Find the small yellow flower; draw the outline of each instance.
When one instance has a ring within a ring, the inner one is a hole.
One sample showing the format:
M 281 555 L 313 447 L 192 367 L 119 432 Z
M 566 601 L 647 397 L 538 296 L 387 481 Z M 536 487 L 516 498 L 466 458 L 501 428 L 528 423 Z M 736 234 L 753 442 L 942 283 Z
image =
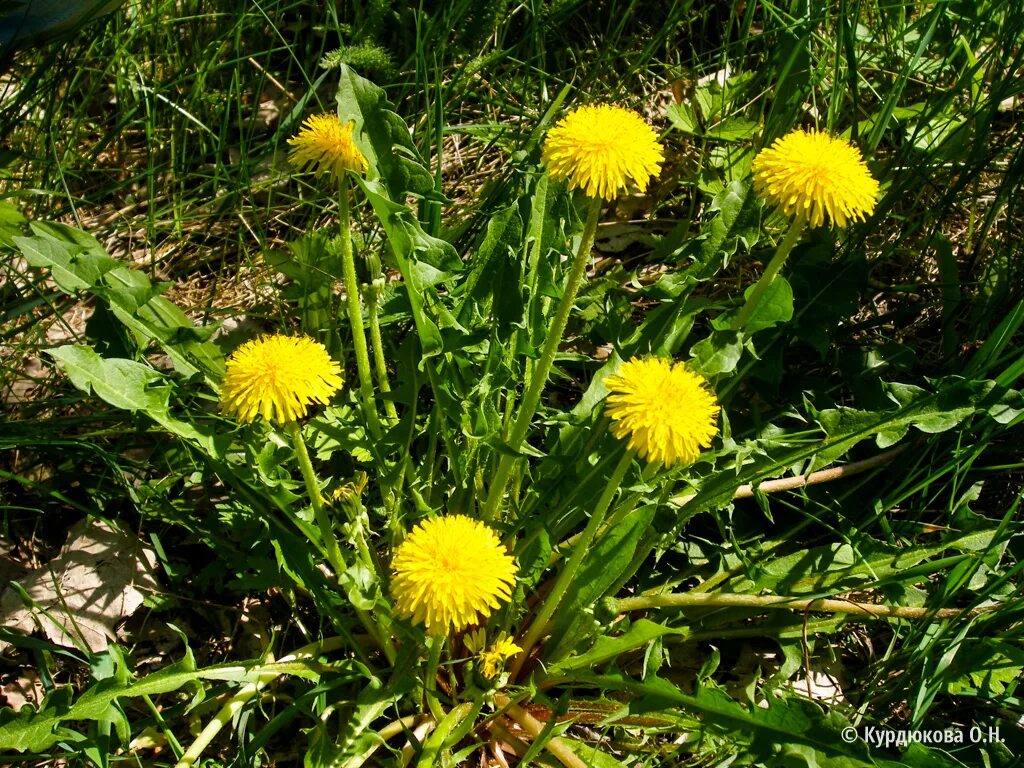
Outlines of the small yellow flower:
M 244 343 L 228 359 L 221 389 L 220 406 L 224 413 L 235 416 L 240 423 L 252 422 L 259 414 L 266 420 L 281 424 L 294 421 L 305 416 L 312 403 L 326 404 L 343 385 L 340 367 L 321 344 L 306 336 L 295 337 L 277 334 L 261 337 Z
M 452 628 L 457 631 L 489 616 L 502 600 L 509 601 L 518 568 L 494 531 L 480 521 L 461 515 L 434 518 L 420 523 L 396 550 L 392 564 L 395 574 L 390 585 L 397 615 L 425 625 L 428 634 L 444 635 Z
M 791 216 L 803 215 L 812 227 L 821 226 L 827 217 L 842 229 L 850 219 L 862 220 L 873 211 L 880 186 L 871 175 L 858 148 L 841 139 L 823 132 L 796 130 L 778 139 L 756 156 L 752 165 L 755 187 L 759 194 Z
M 329 498 L 331 502 L 336 502 L 347 503 L 358 500 L 362 495 L 368 483 L 368 477 L 367 473 L 361 471 L 356 473 L 356 477 L 354 481 L 338 487 L 331 493 Z
M 577 108 L 565 116 L 549 131 L 543 146 L 542 159 L 553 179 L 567 179 L 570 189 L 582 189 L 588 196 L 613 200 L 632 182 L 638 191 L 644 192 L 651 178 L 658 176 L 663 157 L 663 150 L 655 132 L 636 112 L 616 106 L 601 104 Z
M 717 423 L 720 407 L 703 378 L 687 369 L 684 364 L 655 357 L 628 360 L 604 381 L 611 393 L 606 402 L 606 413 L 613 421 L 611 429 L 616 438 L 629 438 L 628 447 L 649 461 L 669 465 L 677 463 L 688 464 L 696 460 L 701 450 L 709 446 L 718 431 Z
M 495 678 L 503 667 L 504 662 L 522 652 L 523 649 L 514 643 L 507 633 L 501 633 L 496 640 L 489 648 L 485 648 L 486 638 L 485 632 L 481 629 L 466 638 L 465 642 L 468 649 L 478 657 L 482 675 L 489 679 Z
M 363 174 L 367 169 L 367 161 L 352 139 L 353 122 L 344 123 L 334 114 L 322 114 L 308 117 L 301 131 L 287 142 L 292 146 L 288 160 L 300 170 L 313 166 L 317 175 L 332 174 L 337 178 L 342 178 L 347 170 Z

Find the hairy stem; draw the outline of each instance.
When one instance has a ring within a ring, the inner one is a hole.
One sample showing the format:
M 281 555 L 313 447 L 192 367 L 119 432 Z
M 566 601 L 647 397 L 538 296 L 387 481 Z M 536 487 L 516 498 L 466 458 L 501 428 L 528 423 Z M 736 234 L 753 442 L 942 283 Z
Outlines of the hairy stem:
M 516 459 L 515 453 L 521 446 L 531 423 L 563 336 L 576 296 L 583 281 L 595 237 L 601 206 L 601 200 L 593 197 L 589 202 L 589 211 L 579 247 L 573 261 L 563 294 L 550 325 L 543 349 L 535 367 L 508 440 L 512 453 L 501 454 L 482 513 L 483 520 L 491 520 L 495 518 Z
M 583 533 L 577 542 L 570 557 L 525 635 L 522 645 L 523 650 L 517 657 L 510 673 L 510 679 L 516 679 L 531 652 L 533 647 L 545 632 L 547 625 L 575 577 L 594 538 L 604 519 L 613 498 L 634 458 L 633 452 L 627 449 L 612 472 Z
M 351 330 L 359 380 L 359 397 L 371 436 L 378 440 L 383 436 L 375 402 L 372 375 L 361 310 L 359 285 L 357 281 L 352 244 L 348 184 L 346 175 L 340 183 L 339 198 L 339 216 L 343 283 L 346 294 L 346 308 Z
M 804 227 L 805 219 L 802 215 L 797 215 L 794 219 L 770 262 L 762 275 L 747 298 L 736 320 L 736 328 L 745 329 L 754 313 L 764 294 L 775 279 L 785 262 L 790 252 L 795 245 Z
M 430 640 L 427 663 L 425 671 L 424 684 L 424 693 L 428 707 L 435 721 L 439 723 L 443 720 L 446 714 L 438 699 L 436 691 L 437 687 L 437 676 L 441 653 L 444 645 L 444 636 L 432 636 Z
M 286 427 L 292 439 L 297 459 L 310 499 L 316 521 L 321 533 L 329 564 L 339 580 L 347 569 L 348 565 L 340 549 L 334 532 L 311 460 L 301 433 L 301 428 L 297 422 L 291 421 Z M 384 652 L 389 661 L 395 659 L 395 652 L 389 641 L 381 632 L 377 624 L 367 612 L 356 608 L 356 613 L 372 638 Z M 368 551 L 362 551 L 363 557 L 369 559 L 368 567 L 373 568 L 373 561 Z M 365 540 L 361 542 L 365 550 Z
M 367 293 L 367 307 L 374 367 L 379 391 L 384 395 L 391 391 L 383 348 L 383 343 L 378 314 L 378 302 L 380 287 L 383 283 L 383 279 L 378 275 L 374 275 L 372 284 Z M 384 407 L 390 427 L 398 423 L 398 417 L 395 403 L 389 398 L 384 398 Z
M 316 475 L 301 432 L 301 428 L 297 422 L 291 420 L 286 427 L 292 440 L 296 456 L 312 506 L 315 519 L 320 530 L 329 563 L 338 577 L 347 569 L 347 565 L 338 545 L 331 521 L 327 514 L 326 508 Z

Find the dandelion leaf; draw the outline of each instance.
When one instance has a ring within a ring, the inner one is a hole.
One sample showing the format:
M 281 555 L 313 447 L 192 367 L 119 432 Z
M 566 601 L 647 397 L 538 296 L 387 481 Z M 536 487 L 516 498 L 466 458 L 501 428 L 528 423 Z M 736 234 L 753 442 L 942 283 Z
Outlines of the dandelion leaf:
M 133 335 L 141 346 L 154 341 L 161 345 L 177 371 L 187 378 L 200 373 L 212 382 L 219 381 L 223 370 L 223 356 L 217 347 L 208 340 L 214 329 L 196 327 L 181 309 L 161 295 L 162 287 L 153 285 L 141 271 L 131 269 L 109 256 L 101 245 L 89 234 L 56 223 L 32 222 L 32 237 L 14 237 L 13 241 L 30 265 L 47 269 L 59 289 L 73 295 L 83 291 L 93 294 L 106 303 L 112 313 Z
M 768 764 L 775 765 L 778 745 L 799 745 L 811 749 L 814 758 L 823 761 L 821 765 L 842 765 L 851 768 L 873 765 L 865 744 L 861 740 L 849 745 L 841 737 L 842 730 L 850 724 L 838 713 L 826 713 L 815 703 L 794 697 L 778 698 L 770 697 L 764 701 L 767 706 L 749 706 L 737 702 L 720 689 L 709 686 L 699 686 L 693 694 L 685 694 L 665 679 L 650 676 L 642 681 L 629 678 L 621 674 L 597 675 L 582 673 L 580 678 L 605 690 L 617 690 L 635 695 L 628 705 L 628 712 L 632 714 L 678 707 L 690 714 L 700 716 L 706 728 L 716 732 L 732 734 L 745 741 L 745 750 L 755 759 L 767 760 Z
M 340 82 L 337 97 L 339 118 L 344 122 L 351 120 L 355 123 L 354 140 L 368 162 L 367 180 L 373 181 L 379 178 L 386 188 L 390 199 L 403 202 L 407 194 L 426 195 L 434 189 L 433 180 L 417 150 L 406 123 L 392 110 L 383 90 L 359 75 L 347 64 L 339 63 Z
M 14 206 L 9 203 L 0 201 L 0 246 L 7 247 L 13 247 L 14 243 L 14 237 L 22 234 L 27 221 L 23 214 Z
M 522 286 L 523 277 L 522 270 L 523 263 L 518 254 L 523 238 L 523 223 L 515 205 L 510 205 L 496 212 L 488 221 L 482 241 L 476 249 L 466 281 L 465 294 L 459 313 L 460 322 L 469 325 L 473 319 L 473 313 L 490 311 L 499 338 L 507 338 L 514 327 L 522 327 L 525 308 L 525 298 Z
M 547 644 L 552 650 L 545 658 L 554 661 L 564 656 L 585 638 L 593 634 L 597 627 L 592 606 L 618 583 L 631 564 L 641 538 L 649 528 L 654 517 L 655 506 L 649 505 L 635 511 L 607 532 L 593 545 L 562 601 L 551 636 Z
M 174 434 L 199 444 L 211 455 L 219 454 L 220 450 L 214 443 L 213 435 L 199 430 L 191 424 L 178 419 L 171 414 L 169 404 L 170 384 L 164 375 L 145 364 L 125 359 L 109 359 L 101 357 L 96 351 L 86 345 L 66 345 L 47 350 L 48 354 L 60 363 L 76 388 L 86 393 L 92 393 L 114 407 L 133 412 L 143 413 Z

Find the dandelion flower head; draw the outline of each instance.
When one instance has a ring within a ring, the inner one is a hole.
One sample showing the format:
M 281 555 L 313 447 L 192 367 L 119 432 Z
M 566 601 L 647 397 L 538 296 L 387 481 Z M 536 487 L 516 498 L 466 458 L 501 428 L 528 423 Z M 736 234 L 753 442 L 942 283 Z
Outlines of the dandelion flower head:
M 759 194 L 791 216 L 803 215 L 812 227 L 822 226 L 827 218 L 841 229 L 851 220 L 862 220 L 873 211 L 880 186 L 872 176 L 858 148 L 840 138 L 833 137 L 824 132 L 795 130 L 777 140 L 755 157 L 752 166 L 755 187 Z
M 353 141 L 353 122 L 342 123 L 336 115 L 326 113 L 312 116 L 306 119 L 300 132 L 288 142 L 292 148 L 289 154 L 289 161 L 300 170 L 312 166 L 317 175 L 332 174 L 337 178 L 342 178 L 347 170 L 362 173 L 367 170 L 367 161 Z
M 221 389 L 220 407 L 224 413 L 235 416 L 240 423 L 252 422 L 258 414 L 266 420 L 280 424 L 295 421 L 305 416 L 312 403 L 326 404 L 343 385 L 340 365 L 332 359 L 323 345 L 306 336 L 290 336 L 277 334 L 260 337 L 242 344 L 228 359 Z
M 656 357 L 628 360 L 604 381 L 611 393 L 606 402 L 606 413 L 613 421 L 611 429 L 616 438 L 628 438 L 628 446 L 644 459 L 666 465 L 691 463 L 697 459 L 701 450 L 708 447 L 718 431 L 717 422 L 720 408 L 706 381 L 683 364 Z
M 495 678 L 503 667 L 504 662 L 522 652 L 522 648 L 516 644 L 506 633 L 502 632 L 490 647 L 486 647 L 483 630 L 479 630 L 474 643 L 469 642 L 467 637 L 467 648 L 478 656 L 480 663 L 480 670 L 483 676 L 489 679 Z
M 504 601 L 509 600 L 518 568 L 494 531 L 479 521 L 460 514 L 423 521 L 415 528 L 396 550 L 392 564 L 395 573 L 390 584 L 397 615 L 424 625 L 430 635 L 445 635 L 451 629 L 458 631 L 487 617 Z
M 613 200 L 631 184 L 640 192 L 645 192 L 651 178 L 658 176 L 664 153 L 655 132 L 638 113 L 618 106 L 599 104 L 580 107 L 567 114 L 548 132 L 543 148 L 542 159 L 553 179 L 568 180 L 570 189 L 582 189 L 589 197 Z

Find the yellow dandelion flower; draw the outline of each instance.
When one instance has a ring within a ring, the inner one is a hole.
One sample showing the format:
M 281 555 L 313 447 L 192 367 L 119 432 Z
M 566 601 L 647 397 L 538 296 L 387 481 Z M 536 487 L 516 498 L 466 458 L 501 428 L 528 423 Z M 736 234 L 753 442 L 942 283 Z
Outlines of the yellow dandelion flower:
M 425 625 L 428 634 L 444 635 L 452 628 L 457 631 L 489 616 L 502 600 L 509 600 L 517 571 L 517 566 L 494 531 L 483 523 L 462 515 L 456 515 L 428 520 L 419 524 L 396 550 L 392 564 L 395 574 L 390 584 L 397 615 Z
M 813 228 L 824 224 L 826 217 L 842 229 L 850 219 L 862 220 L 873 211 L 880 186 L 871 175 L 858 148 L 843 140 L 818 131 L 796 130 L 778 139 L 756 156 L 752 165 L 755 187 L 759 194 L 791 216 L 802 214 Z
M 567 179 L 570 189 L 582 189 L 588 196 L 613 200 L 631 183 L 640 193 L 645 191 L 651 178 L 658 176 L 663 157 L 663 149 L 654 130 L 636 112 L 616 106 L 601 104 L 577 108 L 565 116 L 549 131 L 543 146 L 542 159 L 553 179 Z
M 277 334 L 261 337 L 244 343 L 228 359 L 221 389 L 220 407 L 224 413 L 235 416 L 240 423 L 249 423 L 259 414 L 266 420 L 281 424 L 294 421 L 305 416 L 312 403 L 326 404 L 343 385 L 340 365 L 332 359 L 324 347 L 309 337 L 295 337 Z
M 481 671 L 484 677 L 491 679 L 495 678 L 503 667 L 504 662 L 522 652 L 522 648 L 514 643 L 512 639 L 505 633 L 501 633 L 493 645 L 478 654 L 481 665 Z
M 301 170 L 313 165 L 317 175 L 332 174 L 337 178 L 342 178 L 347 170 L 362 173 L 367 170 L 367 161 L 352 139 L 353 122 L 342 123 L 336 115 L 330 114 L 313 115 L 306 119 L 299 133 L 287 142 L 293 147 L 289 154 L 289 161 Z
M 717 420 L 720 408 L 706 381 L 683 364 L 656 357 L 628 360 L 604 381 L 611 393 L 606 401 L 606 413 L 613 420 L 612 431 L 617 438 L 629 438 L 628 447 L 649 461 L 669 465 L 677 463 L 688 464 L 696 460 L 701 450 L 709 446 L 718 431 Z

